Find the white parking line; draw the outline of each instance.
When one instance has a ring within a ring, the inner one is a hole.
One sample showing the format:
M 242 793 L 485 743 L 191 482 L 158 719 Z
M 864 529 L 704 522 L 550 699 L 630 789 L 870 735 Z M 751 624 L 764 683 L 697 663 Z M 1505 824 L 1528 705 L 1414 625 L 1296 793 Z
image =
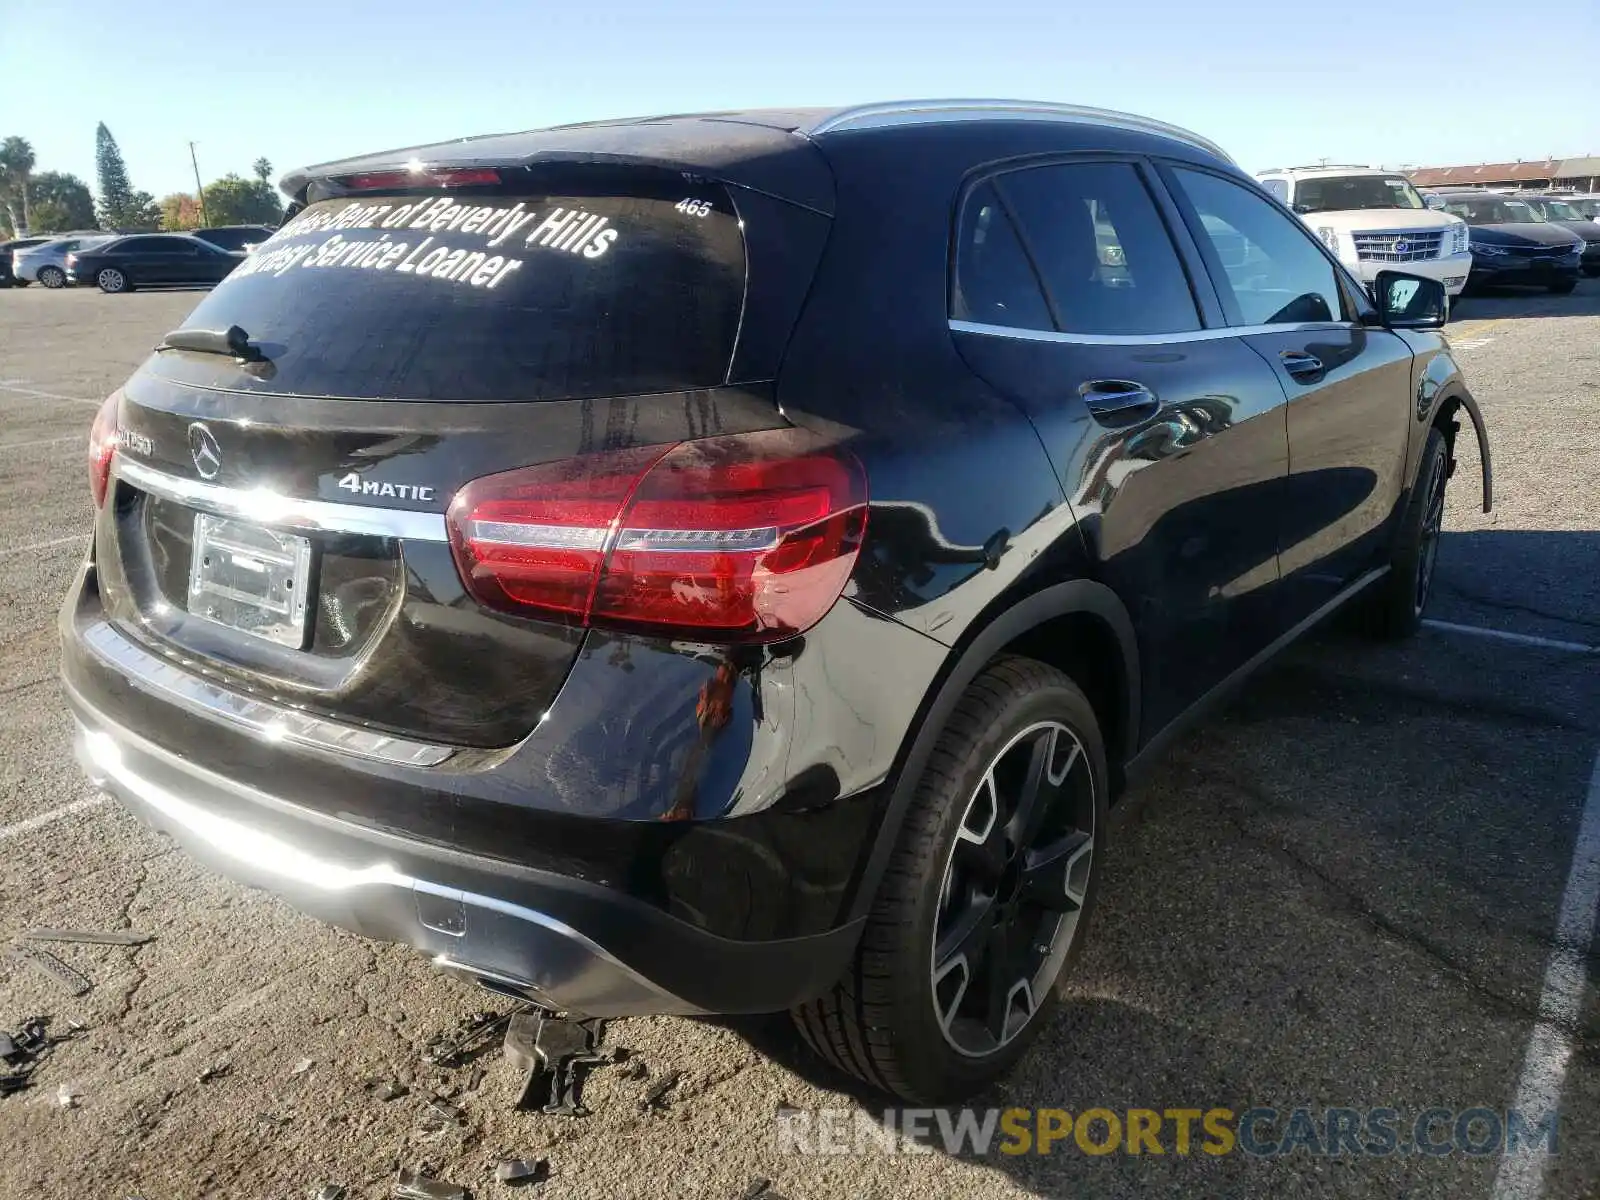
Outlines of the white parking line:
M 1422 624 L 1436 630 L 1508 641 L 1545 648 L 1581 653 L 1600 653 L 1600 647 L 1585 644 L 1475 626 L 1464 625 L 1433 619 L 1424 619 Z
M 1587 981 L 1585 966 L 1595 928 L 1597 903 L 1600 899 L 1600 759 L 1597 755 L 1574 849 L 1539 1004 L 1537 1020 L 1530 1037 L 1513 1106 L 1534 1123 L 1558 1109 L 1566 1070 L 1573 1051 Z M 1503 1156 L 1494 1184 L 1491 1200 L 1533 1200 L 1540 1195 L 1551 1148 L 1548 1142 Z
M 24 448 L 46 446 L 69 442 L 77 442 L 82 443 L 86 441 L 86 434 L 78 433 L 60 437 L 12 443 L 0 443 L 0 451 L 15 450 Z
M 103 401 L 94 400 L 36 389 L 21 387 L 14 385 L 26 381 L 7 381 L 0 384 L 0 391 L 33 397 L 91 405 L 98 407 Z
M 79 534 L 11 548 L 0 548 L 0 557 L 36 550 L 40 550 L 86 540 L 90 537 L 90 533 Z
M 109 798 L 104 792 L 96 794 L 0 828 L 0 842 L 5 841 L 48 825 L 56 821 L 83 811 L 97 807 L 105 803 Z

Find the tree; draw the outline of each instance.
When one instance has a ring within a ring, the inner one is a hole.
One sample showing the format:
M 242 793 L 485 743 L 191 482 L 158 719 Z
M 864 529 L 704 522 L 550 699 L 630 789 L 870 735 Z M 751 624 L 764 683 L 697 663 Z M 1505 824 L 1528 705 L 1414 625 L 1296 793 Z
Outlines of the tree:
M 25 236 L 29 228 L 30 212 L 29 192 L 32 171 L 36 161 L 32 146 L 26 139 L 18 136 L 8 136 L 0 145 L 0 201 L 4 206 L 12 229 L 20 236 Z
M 161 228 L 166 231 L 179 231 L 200 228 L 203 224 L 197 199 L 194 195 L 179 192 L 169 195 L 158 202 L 161 213 Z
M 155 229 L 160 225 L 161 214 L 153 199 L 148 193 L 132 188 L 125 163 L 115 140 L 105 123 L 100 122 L 96 132 L 96 155 L 100 197 L 99 204 L 100 226 L 105 229 Z
M 87 186 L 74 175 L 56 172 L 43 172 L 33 177 L 30 187 L 31 203 L 31 228 L 40 233 L 93 229 L 97 223 L 93 198 Z
M 270 184 L 263 178 L 247 180 L 232 172 L 205 186 L 207 220 L 214 226 L 238 224 L 276 224 L 281 217 L 281 207 Z M 266 160 L 258 160 L 257 168 L 259 174 L 259 167 Z
M 270 176 L 273 168 L 270 160 L 263 156 L 257 159 L 252 165 L 252 170 L 258 180 L 265 184 L 270 184 Z

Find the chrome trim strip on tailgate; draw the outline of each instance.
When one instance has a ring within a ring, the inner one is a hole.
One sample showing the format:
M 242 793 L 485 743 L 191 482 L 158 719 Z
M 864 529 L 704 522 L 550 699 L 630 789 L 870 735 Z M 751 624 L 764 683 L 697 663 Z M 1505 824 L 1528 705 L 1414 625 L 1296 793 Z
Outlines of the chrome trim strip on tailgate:
M 134 687 L 195 714 L 228 722 L 263 740 L 287 742 L 386 763 L 417 767 L 435 767 L 453 755 L 454 748 L 408 740 L 332 721 L 239 694 L 190 673 L 134 644 L 102 620 L 89 625 L 82 634 L 83 643 L 99 661 L 123 675 Z
M 243 519 L 273 527 L 311 532 L 331 532 L 374 535 L 415 541 L 448 542 L 443 514 L 374 507 L 288 497 L 264 488 L 244 490 L 173 476 L 119 455 L 114 459 L 113 473 L 132 486 L 159 497 L 219 515 Z

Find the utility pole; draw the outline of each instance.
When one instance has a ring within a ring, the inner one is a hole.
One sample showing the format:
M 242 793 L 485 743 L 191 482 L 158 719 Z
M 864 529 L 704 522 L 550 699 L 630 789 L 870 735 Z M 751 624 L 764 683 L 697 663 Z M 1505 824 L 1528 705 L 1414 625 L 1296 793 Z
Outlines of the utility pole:
M 195 152 L 195 142 L 191 140 L 188 144 L 191 154 L 191 158 L 197 189 L 197 199 L 203 226 L 209 224 L 206 214 L 202 185 Z

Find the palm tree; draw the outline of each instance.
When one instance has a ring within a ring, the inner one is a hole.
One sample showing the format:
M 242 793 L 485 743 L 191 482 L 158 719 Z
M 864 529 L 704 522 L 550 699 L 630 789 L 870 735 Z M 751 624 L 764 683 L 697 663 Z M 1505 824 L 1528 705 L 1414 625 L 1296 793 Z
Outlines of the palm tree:
M 25 236 L 28 230 L 29 212 L 28 184 L 36 161 L 32 145 L 24 138 L 10 135 L 0 145 L 0 202 L 4 203 L 12 227 L 18 236 Z
M 272 163 L 264 156 L 256 159 L 252 166 L 254 173 L 261 182 L 266 183 L 272 171 Z

